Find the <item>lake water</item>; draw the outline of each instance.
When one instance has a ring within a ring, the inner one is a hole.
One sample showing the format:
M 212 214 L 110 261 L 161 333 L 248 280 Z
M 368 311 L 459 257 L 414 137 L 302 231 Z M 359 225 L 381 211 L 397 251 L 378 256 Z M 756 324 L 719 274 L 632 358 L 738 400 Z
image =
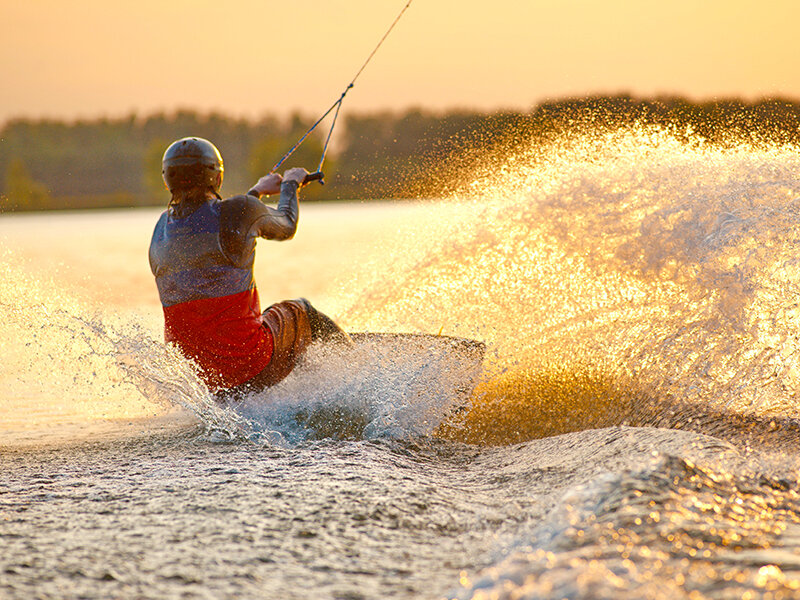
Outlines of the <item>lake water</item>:
M 161 342 L 161 309 L 147 262 L 147 246 L 159 210 L 0 216 L 0 350 L 0 597 L 7 598 L 604 598 L 800 598 L 800 499 L 798 495 L 799 255 L 800 159 L 795 148 L 738 146 L 725 151 L 677 140 L 662 132 L 633 130 L 614 135 L 582 134 L 510 160 L 503 170 L 476 176 L 469 196 L 446 202 L 302 205 L 300 229 L 292 242 L 259 242 L 256 273 L 262 303 L 304 295 L 350 330 L 441 334 L 482 340 L 487 346 L 482 373 L 465 411 L 449 389 L 454 366 L 408 353 L 343 359 L 320 348 L 286 381 L 234 409 L 215 405 L 187 362 Z

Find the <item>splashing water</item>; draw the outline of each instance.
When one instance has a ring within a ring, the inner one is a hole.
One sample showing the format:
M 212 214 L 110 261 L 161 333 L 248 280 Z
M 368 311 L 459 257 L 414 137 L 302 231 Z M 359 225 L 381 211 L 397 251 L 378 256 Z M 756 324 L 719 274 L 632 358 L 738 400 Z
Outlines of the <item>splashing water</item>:
M 794 147 L 708 147 L 698 140 L 687 142 L 659 129 L 636 128 L 611 133 L 573 135 L 509 161 L 506 166 L 472 183 L 472 207 L 447 237 L 432 244 L 411 269 L 383 274 L 352 302 L 348 318 L 373 326 L 389 323 L 397 329 L 437 330 L 445 318 L 457 335 L 484 337 L 495 354 L 466 422 L 468 433 L 443 431 L 445 435 L 467 441 L 507 443 L 575 430 L 623 423 L 714 428 L 703 416 L 710 411 L 729 421 L 744 412 L 776 425 L 781 417 L 794 416 L 798 374 L 798 240 L 795 232 L 800 204 L 800 160 Z
M 286 379 L 268 390 L 251 396 L 236 411 L 247 416 L 258 428 L 297 441 L 309 438 L 366 439 L 392 438 L 397 439 L 429 437 L 449 414 L 463 409 L 479 370 L 483 349 L 476 351 L 473 345 L 464 345 L 458 340 L 435 336 L 353 334 L 354 347 L 312 346 L 301 365 Z
M 454 406 L 465 403 L 463 384 L 475 378 L 476 359 L 455 362 L 458 351 L 446 349 L 448 338 L 403 338 L 400 344 L 391 336 L 363 341 L 344 354 L 335 348 L 314 347 L 287 380 L 264 392 L 252 394 L 243 402 L 223 407 L 200 381 L 195 366 L 180 355 L 176 348 L 155 340 L 136 319 L 92 310 L 50 282 L 45 284 L 23 272 L 9 256 L 3 265 L 14 285 L 3 286 L 0 305 L 5 317 L 2 326 L 4 351 L 9 358 L 3 371 L 4 439 L 20 443 L 20 429 L 35 430 L 60 425 L 61 436 L 46 435 L 48 441 L 76 438 L 75 423 L 85 424 L 88 436 L 98 436 L 98 422 L 153 417 L 178 406 L 197 418 L 211 441 L 250 440 L 279 446 L 322 437 L 357 439 L 429 435 Z
M 173 350 L 155 342 L 140 324 L 117 315 L 94 311 L 51 280 L 41 280 L 30 275 L 8 252 L 0 261 L 6 280 L 0 288 L 0 335 L 4 365 L 0 373 L 0 395 L 3 399 L 3 439 L 9 442 L 69 441 L 119 430 L 126 423 L 147 419 L 150 427 L 153 417 L 162 417 L 187 397 L 198 392 L 199 383 L 191 366 Z

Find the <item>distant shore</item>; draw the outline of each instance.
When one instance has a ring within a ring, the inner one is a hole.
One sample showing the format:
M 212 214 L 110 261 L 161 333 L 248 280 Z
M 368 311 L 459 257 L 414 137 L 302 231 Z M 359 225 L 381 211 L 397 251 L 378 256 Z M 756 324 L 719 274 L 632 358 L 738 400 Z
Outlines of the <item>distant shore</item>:
M 737 143 L 800 144 L 800 101 L 770 98 L 752 102 L 730 99 L 696 103 L 679 97 L 639 98 L 623 95 L 554 100 L 540 104 L 527 112 L 423 111 L 345 114 L 325 164 L 328 186 L 310 185 L 303 193 L 308 201 L 328 201 L 349 199 L 430 198 L 445 196 L 463 188 L 475 172 L 503 163 L 508 157 L 569 132 L 600 131 L 637 125 L 662 127 L 678 137 L 728 146 Z M 181 111 L 167 115 L 74 121 L 16 119 L 6 123 L 0 131 L 0 212 L 63 209 L 84 209 L 164 205 L 166 195 L 160 175 L 160 159 L 166 144 L 180 137 L 195 135 L 211 139 L 221 150 L 225 163 L 224 194 L 243 193 L 283 155 L 315 119 L 297 114 L 287 119 L 268 117 L 253 121 L 220 115 Z M 314 169 L 321 155 L 323 139 L 312 135 L 285 164 Z

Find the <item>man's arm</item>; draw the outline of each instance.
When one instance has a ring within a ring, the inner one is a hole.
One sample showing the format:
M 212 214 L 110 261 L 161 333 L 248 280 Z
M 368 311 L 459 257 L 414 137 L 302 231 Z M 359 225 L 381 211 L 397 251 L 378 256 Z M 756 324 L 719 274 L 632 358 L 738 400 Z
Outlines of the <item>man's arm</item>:
M 308 172 L 302 168 L 293 168 L 286 171 L 282 177 L 275 173 L 261 178 L 253 189 L 258 195 L 269 194 L 280 181 L 280 198 L 276 209 L 268 209 L 267 215 L 259 218 L 254 225 L 255 229 L 250 228 L 250 234 L 255 236 L 278 240 L 290 239 L 295 234 L 298 217 L 298 205 L 297 190 L 304 182 Z
M 287 240 L 294 236 L 296 230 L 299 214 L 297 192 L 299 185 L 295 180 L 284 180 L 280 186 L 280 197 L 276 209 L 259 203 L 263 208 L 247 230 L 249 236 L 278 240 Z
M 296 231 L 299 213 L 297 191 L 307 171 L 301 168 L 288 170 L 283 178 L 276 174 L 261 178 L 258 184 L 245 195 L 234 197 L 221 203 L 220 243 L 225 254 L 236 263 L 244 259 L 253 249 L 256 237 L 277 240 L 291 239 Z M 262 195 L 266 195 L 273 186 L 280 190 L 280 196 L 277 207 L 266 206 L 258 198 Z

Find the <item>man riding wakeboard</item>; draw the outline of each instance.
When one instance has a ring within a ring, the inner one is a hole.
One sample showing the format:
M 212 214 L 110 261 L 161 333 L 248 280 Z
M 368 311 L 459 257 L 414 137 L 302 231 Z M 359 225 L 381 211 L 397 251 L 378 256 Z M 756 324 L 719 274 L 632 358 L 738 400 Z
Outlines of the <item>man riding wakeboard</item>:
M 221 401 L 240 398 L 247 394 L 276 384 L 288 375 L 311 343 L 320 339 L 349 343 L 349 337 L 329 317 L 318 311 L 306 299 L 288 300 L 272 305 L 262 313 L 253 274 L 256 237 L 282 241 L 293 237 L 298 223 L 298 191 L 309 173 L 303 168 L 288 169 L 283 176 L 273 173 L 263 176 L 249 192 L 222 200 L 219 193 L 225 171 L 220 153 L 212 143 L 202 138 L 188 137 L 176 141 L 167 148 L 162 161 L 162 177 L 171 194 L 171 200 L 155 227 L 149 250 L 149 259 L 163 309 L 165 324 L 165 341 L 174 344 L 199 367 L 199 376 Z M 263 204 L 260 197 L 280 192 L 277 209 Z

